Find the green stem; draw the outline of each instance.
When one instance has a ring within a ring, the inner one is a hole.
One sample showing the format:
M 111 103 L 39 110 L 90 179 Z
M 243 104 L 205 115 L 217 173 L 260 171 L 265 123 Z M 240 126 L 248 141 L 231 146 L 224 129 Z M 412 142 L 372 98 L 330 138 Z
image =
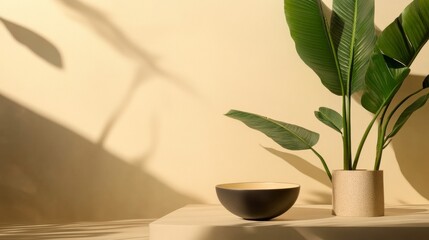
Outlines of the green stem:
M 326 162 L 322 156 L 313 148 L 310 148 L 316 155 L 321 161 L 323 165 L 324 169 L 330 180 L 331 182 L 332 180 L 332 176 L 328 166 L 327 166 Z
M 351 153 L 350 148 L 351 150 L 350 143 L 350 114 L 350 102 L 348 98 L 347 100 L 348 95 L 344 95 L 346 96 L 343 96 L 343 124 L 344 128 L 343 135 L 343 166 L 344 170 L 351 170 Z
M 374 170 L 379 170 L 381 162 L 382 155 L 384 143 L 384 136 L 385 130 L 383 126 L 379 126 L 379 130 L 377 142 L 376 157 L 374 168 Z
M 386 136 L 387 128 L 391 119 L 396 111 L 410 98 L 415 95 L 422 91 L 424 89 L 419 89 L 406 97 L 398 104 L 395 107 L 389 114 L 385 120 L 385 115 L 387 111 L 387 109 L 390 103 L 386 106 L 382 116 L 378 135 L 377 144 L 377 149 L 375 163 L 374 170 L 379 170 L 381 162 L 382 154 L 383 151 L 386 146 L 386 144 L 385 144 L 389 139 L 389 137 L 384 137 Z
M 398 109 L 410 98 L 416 95 L 425 89 L 423 88 L 424 89 L 420 89 L 412 93 L 405 98 L 397 105 L 395 107 L 390 113 L 387 118 L 386 124 L 386 128 L 390 121 L 393 116 Z M 386 141 L 389 139 L 387 138 L 384 140 Z
M 390 104 L 390 101 L 385 107 L 383 110 L 383 112 L 380 118 L 380 123 L 378 133 L 376 149 L 376 156 L 375 161 L 374 170 L 379 170 L 380 166 L 384 143 L 385 143 L 385 138 L 384 140 L 386 129 L 387 129 L 388 121 L 385 120 L 385 115 L 386 117 L 387 110 Z
M 376 114 L 371 121 L 367 127 L 366 130 L 363 135 L 357 150 L 353 163 L 353 169 L 354 171 L 357 167 L 358 162 L 360 157 L 361 152 L 371 129 L 372 129 L 373 125 L 375 122 L 380 112 L 380 111 L 376 113 Z
M 347 146 L 347 142 L 346 138 L 347 132 L 347 124 L 346 117 L 345 117 L 347 112 L 346 111 L 345 95 L 343 93 L 342 100 L 342 115 L 343 129 L 344 129 L 342 134 L 343 150 L 343 167 L 345 170 L 346 166 Z
M 355 45 L 356 37 L 352 37 L 349 52 L 348 70 L 347 77 L 346 100 L 345 98 L 346 104 L 346 113 L 345 118 L 346 125 L 344 125 L 345 132 L 344 133 L 344 137 L 346 144 L 344 164 L 344 170 L 352 170 L 352 160 L 351 131 L 352 131 L 351 126 L 351 103 L 352 89 L 353 73 L 353 69 L 355 57 Z M 352 32 L 355 33 L 357 28 L 357 23 L 358 11 L 355 10 L 353 18 L 354 19 Z M 358 8 L 358 0 L 353 3 L 355 4 L 354 9 Z
M 351 128 L 351 93 L 349 92 L 348 99 L 348 113 L 347 118 L 348 126 L 347 142 L 348 140 L 347 157 L 347 168 L 348 170 L 352 170 L 352 160 L 351 147 L 352 149 L 351 142 L 352 144 L 351 137 L 352 133 L 350 132 L 352 131 Z M 349 91 L 350 91 L 351 90 L 351 86 L 349 86 Z
M 363 135 L 357 150 L 353 163 L 353 170 L 355 170 L 359 161 L 361 153 L 362 150 L 370 131 L 372 128 L 376 120 L 380 114 L 383 109 L 384 108 L 380 108 L 375 114 L 373 118 L 367 127 L 366 130 Z

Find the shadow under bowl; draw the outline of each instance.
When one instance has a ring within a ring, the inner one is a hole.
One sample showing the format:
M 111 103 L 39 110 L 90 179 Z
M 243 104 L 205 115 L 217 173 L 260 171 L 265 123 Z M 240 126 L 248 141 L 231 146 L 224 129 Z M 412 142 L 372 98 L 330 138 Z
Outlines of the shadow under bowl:
M 223 206 L 232 213 L 246 220 L 268 220 L 281 215 L 293 206 L 299 195 L 300 185 L 292 183 L 259 182 L 244 182 L 242 183 L 229 183 L 216 185 L 216 191 L 218 198 Z

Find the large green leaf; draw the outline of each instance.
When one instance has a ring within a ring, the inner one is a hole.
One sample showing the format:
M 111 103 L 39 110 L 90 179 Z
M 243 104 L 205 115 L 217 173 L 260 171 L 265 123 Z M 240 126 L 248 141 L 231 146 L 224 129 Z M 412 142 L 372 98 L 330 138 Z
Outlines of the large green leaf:
M 388 135 L 386 138 L 387 139 L 394 137 L 408 120 L 414 112 L 424 106 L 429 98 L 429 94 L 425 94 L 417 99 L 404 110 L 398 118 L 392 130 Z M 429 88 L 429 74 L 424 80 L 422 85 L 422 89 L 424 89 Z
M 291 150 L 302 150 L 309 149 L 317 143 L 319 138 L 319 134 L 298 126 L 267 118 L 256 114 L 240 111 L 235 110 L 231 110 L 224 115 L 241 121 L 249 127 L 259 131 L 263 133 L 269 137 L 277 143 L 284 148 Z
M 319 107 L 319 111 L 315 111 L 315 115 L 317 119 L 318 119 L 323 123 L 340 133 L 342 133 L 341 129 L 343 128 L 342 116 L 339 113 L 332 109 L 324 107 Z
M 361 89 L 364 85 L 365 75 L 375 45 L 376 39 L 374 20 L 374 0 L 333 0 L 333 11 L 330 31 L 335 47 L 340 65 L 343 84 L 350 94 Z
M 394 75 L 385 60 L 383 54 L 379 50 L 375 51 L 370 64 L 366 77 L 365 86 L 366 88 L 361 100 L 362 106 L 369 111 L 375 114 L 382 108 L 383 108 L 390 103 L 392 99 L 399 89 L 407 75 L 409 74 L 410 70 L 408 67 L 396 68 L 394 71 Z
M 327 20 L 323 12 L 323 2 L 319 0 L 285 0 L 285 12 L 286 18 L 292 38 L 294 39 L 297 51 L 301 58 L 319 77 L 324 85 L 333 93 L 337 95 L 347 95 L 359 90 L 363 86 L 365 73 L 375 44 L 376 39 L 374 21 L 374 0 L 333 0 L 333 8 L 331 26 L 328 25 Z
M 427 41 L 429 37 L 429 0 L 413 0 L 404 10 L 401 15 L 382 32 L 377 41 L 375 50 L 367 72 L 365 81 L 366 89 L 362 99 L 362 105 L 370 112 L 375 113 L 381 108 L 390 103 L 391 99 L 399 89 L 409 72 L 409 67 L 421 49 Z
M 414 112 L 425 105 L 429 97 L 429 93 L 425 95 L 420 97 L 404 110 L 399 117 L 394 126 L 391 132 L 386 138 L 391 138 L 395 136 L 407 121 Z
M 386 55 L 406 66 L 410 66 L 422 47 L 427 41 L 429 37 L 429 0 L 415 0 L 407 6 L 399 17 L 394 21 L 382 32 L 377 41 L 377 45 L 384 55 Z
M 341 85 L 341 76 L 334 47 L 329 32 L 328 24 L 323 13 L 323 3 L 319 0 L 285 0 L 284 3 L 286 20 L 289 27 L 290 33 L 295 43 L 296 49 L 302 60 L 317 74 L 324 85 L 326 87 L 333 93 L 337 95 L 342 95 L 343 91 L 343 87 Z

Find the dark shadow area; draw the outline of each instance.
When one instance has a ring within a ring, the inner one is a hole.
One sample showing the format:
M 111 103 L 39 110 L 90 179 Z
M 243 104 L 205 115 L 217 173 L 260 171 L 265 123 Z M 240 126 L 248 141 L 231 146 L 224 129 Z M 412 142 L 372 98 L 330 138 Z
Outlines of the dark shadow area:
M 186 204 L 200 202 L 195 199 L 182 194 L 169 187 L 145 171 L 143 167 L 130 164 L 105 150 L 97 144 L 92 142 L 60 125 L 45 118 L 18 104 L 0 94 L 0 223 L 36 223 L 88 221 L 139 218 L 150 218 L 159 217 Z
M 255 226 L 251 223 L 245 224 L 217 227 L 212 227 L 199 239 L 204 240 L 235 240 L 239 239 L 254 240 L 263 240 L 267 239 L 274 240 L 283 240 L 287 239 L 300 240 L 359 240 L 363 239 L 374 240 L 384 239 L 395 240 L 411 239 L 416 240 L 427 240 L 429 236 L 429 229 L 427 223 L 397 224 L 393 224 L 390 226 L 357 226 L 353 227 L 347 226 L 334 226 L 330 225 L 326 226 L 300 226 L 296 224 L 292 226 L 284 225 L 275 225 Z
M 425 198 L 429 200 L 429 189 L 428 185 L 429 181 L 429 143 L 428 139 L 429 133 L 428 121 L 429 117 L 429 106 L 427 104 L 415 112 L 401 130 L 392 140 L 391 145 L 395 153 L 398 164 L 403 175 L 415 190 Z M 425 76 L 410 75 L 406 80 L 398 93 L 398 99 L 402 99 L 412 92 L 420 88 Z M 391 159 L 386 159 L 384 157 L 381 163 L 381 169 L 384 164 L 390 164 Z M 397 104 L 398 100 L 393 103 Z
M 321 227 L 295 228 L 295 230 L 299 232 L 306 237 L 302 239 L 314 240 L 312 239 L 335 240 L 360 240 L 364 239 L 369 240 L 377 240 L 381 239 L 398 240 L 410 239 L 417 240 L 423 240 L 428 239 L 429 235 L 429 228 L 425 227 L 411 226 L 407 226 L 403 226 L 381 227 L 335 227 L 329 228 Z
M 222 227 L 215 227 L 206 232 L 200 239 L 203 240 L 235 240 L 239 239 L 254 240 L 263 240 L 267 239 L 272 240 L 283 240 L 287 239 L 300 240 L 360 240 L 364 239 L 371 240 L 387 239 L 392 240 L 401 240 L 405 239 L 422 240 L 427 240 L 429 236 L 429 228 L 425 227 L 413 226 L 383 227 L 305 227 L 281 226 L 276 225 L 260 226 L 255 227 L 255 226 L 244 224 L 240 226 Z
M 58 49 L 49 41 L 40 35 L 29 29 L 17 24 L 0 17 L 0 21 L 4 24 L 6 28 L 17 42 L 18 42 L 25 46 L 32 52 L 47 62 L 54 66 L 58 68 L 63 68 L 63 62 L 62 57 Z
M 320 183 L 330 188 L 331 188 L 331 183 L 327 175 L 324 171 L 317 167 L 311 164 L 307 161 L 293 154 L 288 153 L 286 152 L 282 152 L 275 149 L 264 147 L 267 151 L 277 156 L 285 161 L 302 173 L 310 177 Z
M 241 224 L 243 225 L 238 225 L 222 227 L 214 227 L 207 231 L 199 240 L 237 240 L 241 239 L 250 240 L 283 240 L 287 239 L 300 240 L 305 240 L 306 238 L 301 234 L 293 228 L 284 228 L 280 226 L 271 226 L 257 227 L 250 224 Z
M 285 161 L 300 172 L 305 175 L 330 188 L 332 187 L 331 183 L 326 173 L 321 169 L 317 167 L 305 160 L 293 154 L 276 150 L 276 149 L 266 147 L 262 147 L 266 150 L 272 154 L 280 158 Z M 331 194 L 322 191 L 312 192 L 311 199 L 306 199 L 307 202 L 311 204 L 329 204 L 332 202 L 332 198 Z
M 62 239 L 91 239 L 93 238 L 100 239 L 100 237 L 108 237 L 108 239 L 148 239 L 148 224 L 151 223 L 147 220 L 127 220 L 125 221 L 91 222 L 87 223 L 59 224 L 37 225 L 0 226 L 0 240 L 39 240 Z M 114 234 L 118 238 L 111 238 Z

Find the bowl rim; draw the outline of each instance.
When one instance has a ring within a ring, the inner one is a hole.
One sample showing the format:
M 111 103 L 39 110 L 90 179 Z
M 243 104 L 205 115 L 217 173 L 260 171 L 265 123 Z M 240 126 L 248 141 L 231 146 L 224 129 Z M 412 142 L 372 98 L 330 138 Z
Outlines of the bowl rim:
M 232 183 L 227 183 L 217 184 L 214 188 L 221 189 L 239 191 L 247 191 L 252 190 L 250 191 L 267 190 L 291 189 L 300 188 L 300 185 L 295 183 L 287 182 L 230 182 Z

